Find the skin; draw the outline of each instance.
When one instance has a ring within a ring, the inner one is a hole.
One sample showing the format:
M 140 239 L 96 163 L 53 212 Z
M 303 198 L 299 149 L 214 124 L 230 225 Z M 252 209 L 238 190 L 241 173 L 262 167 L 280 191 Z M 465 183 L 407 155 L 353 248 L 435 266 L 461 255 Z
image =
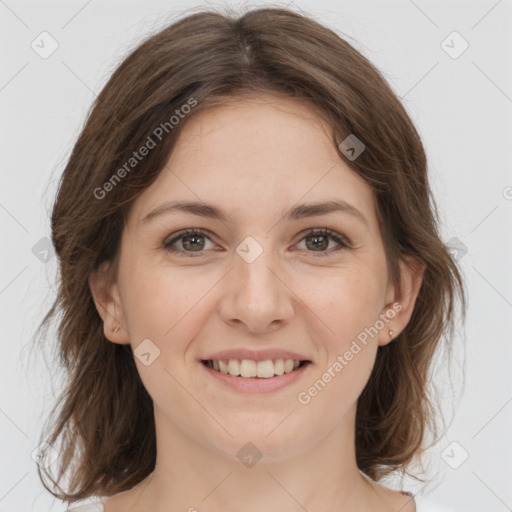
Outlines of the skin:
M 371 188 L 351 170 L 331 141 L 327 125 L 307 106 L 294 100 L 269 96 L 235 101 L 201 112 L 187 120 L 171 158 L 155 182 L 138 197 L 132 207 L 122 235 L 119 269 L 115 285 L 105 292 L 106 264 L 90 278 L 90 287 L 108 339 L 114 343 L 131 344 L 134 349 L 148 337 L 161 354 L 147 367 L 135 356 L 140 377 L 154 401 L 157 442 L 157 460 L 154 474 L 129 491 L 104 499 L 105 512 L 182 511 L 290 511 L 414 512 L 416 506 L 411 498 L 370 481 L 358 471 L 355 455 L 355 417 L 357 401 L 370 375 L 378 347 L 393 342 L 387 331 L 401 332 L 409 321 L 421 282 L 423 269 L 417 261 L 403 267 L 400 285 L 396 288 L 388 281 L 386 260 Z M 301 378 L 288 387 L 272 393 L 246 395 L 217 382 L 197 361 L 203 356 L 231 348 L 278 348 L 296 351 L 313 361 Z M 298 402 L 297 393 L 308 389 L 350 346 L 356 337 L 398 303 L 402 309 L 366 345 L 306 406 Z M 195 200 L 224 207 L 230 216 L 227 222 L 200 217 L 184 212 L 161 215 L 144 224 L 140 219 L 167 200 Z M 356 207 L 366 217 L 366 223 L 346 213 L 331 213 L 299 220 L 285 221 L 282 212 L 299 203 L 321 202 L 340 198 Z M 175 233 L 186 228 L 202 228 L 210 234 L 199 238 L 200 253 L 182 239 L 173 244 L 182 252 L 174 254 L 161 245 Z M 334 250 L 341 245 L 330 238 L 326 257 L 306 231 L 327 228 L 350 240 L 351 249 Z M 264 252 L 250 264 L 236 253 L 236 248 L 248 235 L 254 238 Z M 249 469 L 235 455 L 249 441 L 262 453 L 262 458 Z

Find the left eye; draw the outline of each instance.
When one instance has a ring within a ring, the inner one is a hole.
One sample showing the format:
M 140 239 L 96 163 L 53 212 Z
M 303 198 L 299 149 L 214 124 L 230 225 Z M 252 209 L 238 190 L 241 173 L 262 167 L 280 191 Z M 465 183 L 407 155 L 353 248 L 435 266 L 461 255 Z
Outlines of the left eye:
M 305 241 L 307 249 L 315 249 L 307 252 L 311 252 L 320 253 L 316 256 L 327 256 L 334 251 L 350 248 L 350 244 L 344 237 L 333 232 L 327 229 L 310 230 L 299 242 Z M 205 239 L 213 243 L 210 238 L 204 231 L 196 229 L 189 229 L 178 233 L 171 239 L 163 242 L 163 248 L 173 253 L 185 253 L 192 257 L 197 255 L 192 253 L 197 253 L 201 254 L 205 248 Z M 326 255 L 329 245 L 329 240 L 336 242 L 339 247 L 331 250 Z M 181 240 L 181 248 L 174 247 Z
M 327 229 L 321 229 L 319 230 L 313 230 L 307 233 L 305 237 L 301 241 L 305 239 L 306 247 L 312 247 L 321 250 L 312 252 L 318 252 L 320 257 L 327 256 L 332 252 L 350 248 L 350 244 L 344 237 L 333 232 Z M 330 251 L 328 255 L 324 253 L 328 250 L 329 243 L 329 239 L 335 241 L 338 247 Z M 308 244 L 308 240 L 312 241 Z

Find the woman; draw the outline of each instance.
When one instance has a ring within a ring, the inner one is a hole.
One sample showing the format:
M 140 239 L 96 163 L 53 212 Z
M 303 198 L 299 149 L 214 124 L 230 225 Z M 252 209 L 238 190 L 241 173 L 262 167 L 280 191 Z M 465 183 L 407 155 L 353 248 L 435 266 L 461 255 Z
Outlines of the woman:
M 101 496 L 87 510 L 110 512 L 316 510 L 429 512 L 436 509 L 424 498 L 386 487 L 378 481 L 394 472 L 408 473 L 408 466 L 425 451 L 426 430 L 435 431 L 434 411 L 429 398 L 428 371 L 443 334 L 450 340 L 457 296 L 464 312 L 464 285 L 456 265 L 439 236 L 422 143 L 402 105 L 374 66 L 343 39 L 319 23 L 287 9 L 263 8 L 235 17 L 208 11 L 187 16 L 145 41 L 120 65 L 98 97 L 64 171 L 52 215 L 52 236 L 61 271 L 59 295 L 42 326 L 60 313 L 59 349 L 70 378 L 45 441 L 62 443 L 58 476 L 39 465 L 42 482 L 53 495 L 70 502 Z M 61 486 L 65 471 L 69 477 L 66 490 Z

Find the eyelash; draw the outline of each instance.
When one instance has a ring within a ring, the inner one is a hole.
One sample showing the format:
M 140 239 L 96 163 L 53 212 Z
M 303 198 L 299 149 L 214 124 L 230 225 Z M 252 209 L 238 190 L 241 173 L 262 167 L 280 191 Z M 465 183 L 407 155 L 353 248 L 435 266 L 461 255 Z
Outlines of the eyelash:
M 327 251 L 308 251 L 318 255 L 314 257 L 323 257 L 328 256 L 337 251 L 351 249 L 351 245 L 345 238 L 330 230 L 325 228 L 321 229 L 313 229 L 307 232 L 299 241 L 300 242 L 310 236 L 318 236 L 329 237 L 341 246 L 333 250 Z M 186 251 L 172 247 L 176 242 L 187 236 L 192 236 L 196 235 L 203 236 L 213 242 L 206 232 L 200 229 L 188 229 L 176 233 L 172 239 L 168 241 L 164 240 L 162 245 L 164 249 L 172 253 L 184 253 L 188 255 L 185 257 L 197 257 L 206 251 L 197 251 L 196 255 L 193 251 Z

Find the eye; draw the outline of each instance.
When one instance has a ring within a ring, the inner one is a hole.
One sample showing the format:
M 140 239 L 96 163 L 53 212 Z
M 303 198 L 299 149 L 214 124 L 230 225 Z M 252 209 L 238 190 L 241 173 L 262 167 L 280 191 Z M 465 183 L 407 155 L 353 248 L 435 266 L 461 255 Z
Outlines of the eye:
M 351 248 L 350 244 L 346 238 L 328 229 L 315 229 L 309 231 L 300 241 L 305 240 L 306 249 L 312 248 L 314 250 L 309 252 L 319 253 L 314 256 L 320 257 L 329 256 L 332 252 Z M 327 253 L 329 246 L 329 239 L 330 239 L 338 244 L 338 248 L 331 249 Z
M 213 244 L 211 239 L 206 232 L 200 229 L 187 229 L 174 234 L 173 238 L 163 242 L 163 248 L 173 253 L 185 253 L 191 257 L 199 256 L 203 252 L 203 249 L 208 249 L 206 240 Z M 308 231 L 301 241 L 305 241 L 308 252 L 319 253 L 314 256 L 322 257 L 328 256 L 333 252 L 345 249 L 350 249 L 351 245 L 345 237 L 334 232 L 328 229 L 315 229 Z M 330 241 L 334 241 L 339 247 L 329 249 Z
M 202 229 L 189 229 L 182 231 L 175 234 L 174 238 L 168 241 L 164 241 L 163 248 L 173 253 L 177 253 L 186 252 L 188 256 L 194 257 L 195 255 L 189 253 L 201 253 L 206 244 L 205 245 L 204 239 L 211 240 Z M 181 241 L 181 248 L 174 247 L 177 242 Z

